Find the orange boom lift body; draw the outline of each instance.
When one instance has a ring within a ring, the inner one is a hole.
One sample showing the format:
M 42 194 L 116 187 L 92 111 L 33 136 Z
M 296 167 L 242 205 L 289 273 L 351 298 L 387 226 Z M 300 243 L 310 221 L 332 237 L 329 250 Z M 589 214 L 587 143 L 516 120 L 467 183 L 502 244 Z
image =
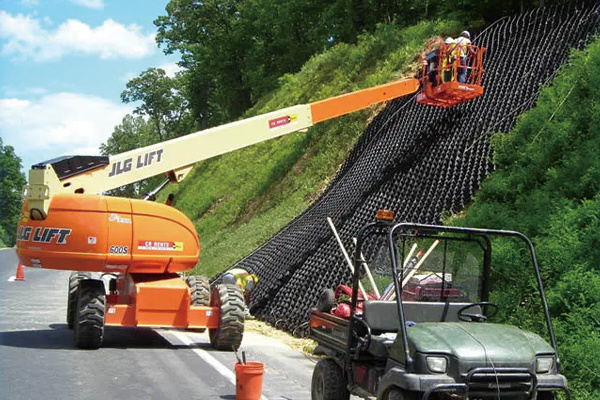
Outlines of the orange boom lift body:
M 148 201 L 105 196 L 103 192 L 163 173 L 172 182 L 179 182 L 189 173 L 196 162 L 276 137 L 306 129 L 314 124 L 368 107 L 374 104 L 419 92 L 418 103 L 446 107 L 472 99 L 474 93 L 482 94 L 481 79 L 481 64 L 470 67 L 480 75 L 473 85 L 448 85 L 444 91 L 428 80 L 428 76 L 401 80 L 305 105 L 300 105 L 220 126 L 114 156 L 83 156 L 63 157 L 34 165 L 29 173 L 29 183 L 24 189 L 24 201 L 17 234 L 17 253 L 21 264 L 31 267 L 73 271 L 69 283 L 67 322 L 75 331 L 75 344 L 83 348 L 98 348 L 102 343 L 105 326 L 162 327 L 193 329 L 209 328 L 211 342 L 215 348 L 229 350 L 240 345 L 243 332 L 243 299 L 238 287 L 227 285 L 209 287 L 207 279 L 199 277 L 183 278 L 179 275 L 194 269 L 200 254 L 199 240 L 193 224 L 185 215 L 172 207 Z M 445 48 L 438 43 L 438 56 L 443 55 Z M 100 276 L 109 277 L 108 290 Z

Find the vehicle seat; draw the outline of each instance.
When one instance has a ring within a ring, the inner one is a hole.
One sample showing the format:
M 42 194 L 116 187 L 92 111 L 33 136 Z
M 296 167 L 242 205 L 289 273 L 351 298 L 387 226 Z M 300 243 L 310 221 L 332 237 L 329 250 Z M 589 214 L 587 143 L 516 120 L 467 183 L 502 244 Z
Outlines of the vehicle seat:
M 416 302 L 404 301 L 404 316 L 406 321 L 419 322 L 458 322 L 458 311 L 463 307 L 471 303 Z M 370 326 L 372 331 L 376 333 L 391 332 L 397 332 L 399 328 L 399 319 L 396 301 L 387 301 L 372 300 L 364 302 L 364 308 L 363 317 Z M 468 311 L 474 313 L 481 313 L 480 307 L 474 307 Z

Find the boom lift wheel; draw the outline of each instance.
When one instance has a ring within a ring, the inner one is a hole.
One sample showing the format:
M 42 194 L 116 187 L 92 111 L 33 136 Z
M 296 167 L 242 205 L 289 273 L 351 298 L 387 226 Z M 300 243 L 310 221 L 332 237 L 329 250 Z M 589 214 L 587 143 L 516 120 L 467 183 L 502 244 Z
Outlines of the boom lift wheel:
M 316 365 L 312 375 L 311 388 L 311 400 L 349 400 L 350 394 L 347 385 L 347 380 L 341 367 L 331 358 L 326 358 L 320 360 Z
M 69 329 L 73 329 L 74 327 L 75 311 L 77 307 L 78 294 L 78 290 L 79 282 L 83 279 L 88 279 L 91 277 L 91 273 L 87 272 L 75 271 L 70 274 L 69 281 L 68 293 L 67 310 L 67 325 Z
M 210 306 L 210 294 L 211 290 L 210 285 L 208 279 L 202 276 L 195 275 L 187 276 L 185 280 L 190 288 L 190 292 L 191 296 L 190 303 L 193 306 Z M 207 329 L 205 328 L 200 328 L 196 329 L 190 329 L 201 333 Z
M 85 349 L 97 349 L 102 345 L 104 333 L 104 323 L 106 299 L 105 290 L 103 281 L 99 280 L 86 279 L 80 281 L 78 288 L 78 299 L 74 323 L 74 331 L 75 345 L 80 348 Z
M 208 279 L 202 276 L 192 275 L 191 276 L 187 276 L 185 280 L 190 288 L 191 296 L 191 306 L 210 306 L 210 294 L 211 290 L 210 285 Z
M 237 285 L 227 284 L 221 284 L 213 287 L 210 302 L 210 306 L 219 308 L 219 323 L 217 328 L 209 328 L 209 336 L 211 344 L 215 349 L 231 351 L 238 348 L 241 344 L 244 328 L 244 309 L 245 303 L 240 289 Z

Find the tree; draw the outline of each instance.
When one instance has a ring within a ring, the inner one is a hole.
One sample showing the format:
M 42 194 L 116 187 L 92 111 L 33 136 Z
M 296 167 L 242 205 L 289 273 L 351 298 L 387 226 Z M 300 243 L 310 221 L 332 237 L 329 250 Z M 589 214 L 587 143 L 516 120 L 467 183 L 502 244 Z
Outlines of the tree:
M 277 79 L 286 73 L 297 72 L 310 57 L 335 43 L 355 40 L 358 32 L 355 23 L 362 9 L 355 5 L 353 0 L 340 0 L 329 2 L 318 0 L 210 0 L 201 2 L 190 0 L 171 0 L 166 7 L 167 15 L 158 17 L 154 23 L 158 28 L 157 41 L 167 55 L 179 51 L 182 56 L 181 66 L 189 73 L 192 84 L 189 98 L 196 117 L 200 117 L 204 126 L 216 125 L 236 119 L 263 95 L 274 89 L 278 83 Z
M 203 76 L 198 96 L 202 97 L 204 90 L 209 89 L 209 98 L 205 101 L 213 106 L 210 115 L 204 116 L 216 121 L 212 125 L 222 123 L 238 117 L 250 106 L 250 91 L 243 83 L 242 73 L 244 60 L 250 41 L 243 28 L 238 7 L 241 1 L 237 0 L 210 0 L 201 2 L 190 0 L 171 0 L 166 7 L 167 15 L 159 17 L 154 22 L 158 28 L 157 41 L 160 45 L 165 45 L 165 53 L 169 54 L 179 51 L 182 55 L 181 65 L 188 70 L 194 70 L 196 79 Z M 193 104 L 200 104 L 198 100 L 192 100 Z M 196 110 L 197 116 L 200 110 Z
M 0 224 L 0 248 L 3 247 L 5 247 L 4 239 L 6 236 L 6 234 L 2 226 Z
M 150 68 L 140 74 L 140 76 L 129 81 L 126 86 L 126 90 L 122 92 L 121 98 L 124 103 L 140 101 L 143 103 L 135 109 L 134 113 L 140 115 L 147 115 L 154 123 L 158 142 L 171 138 L 177 137 L 190 132 L 193 126 L 193 119 L 190 114 L 188 108 L 189 103 L 185 95 L 186 87 L 186 79 L 181 75 L 172 78 L 168 77 L 163 69 L 157 68 Z
M 16 155 L 12 146 L 4 146 L 0 137 L 0 225 L 4 232 L 4 237 L 0 238 L 6 245 L 13 246 L 16 241 L 16 235 L 17 225 L 21 212 L 21 191 L 26 182 L 25 176 L 21 171 L 21 159 Z

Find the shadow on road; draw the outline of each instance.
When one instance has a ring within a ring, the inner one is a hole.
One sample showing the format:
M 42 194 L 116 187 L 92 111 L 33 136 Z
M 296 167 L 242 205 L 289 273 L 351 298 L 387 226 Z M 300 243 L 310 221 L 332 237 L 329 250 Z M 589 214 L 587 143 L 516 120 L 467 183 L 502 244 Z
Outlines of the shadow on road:
M 74 348 L 73 341 L 72 332 L 67 329 L 65 324 L 64 330 L 51 329 L 35 330 L 4 331 L 0 333 L 0 346 L 6 346 L 23 348 L 46 349 L 54 349 L 56 350 Z
M 76 349 L 73 337 L 73 331 L 68 329 L 66 324 L 51 324 L 48 329 L 8 331 L 0 332 L 0 346 L 5 346 L 22 348 L 60 350 L 71 349 Z M 174 347 L 161 336 L 151 329 L 108 327 L 105 330 L 104 342 L 101 348 L 114 348 L 118 349 L 141 348 L 172 348 Z

